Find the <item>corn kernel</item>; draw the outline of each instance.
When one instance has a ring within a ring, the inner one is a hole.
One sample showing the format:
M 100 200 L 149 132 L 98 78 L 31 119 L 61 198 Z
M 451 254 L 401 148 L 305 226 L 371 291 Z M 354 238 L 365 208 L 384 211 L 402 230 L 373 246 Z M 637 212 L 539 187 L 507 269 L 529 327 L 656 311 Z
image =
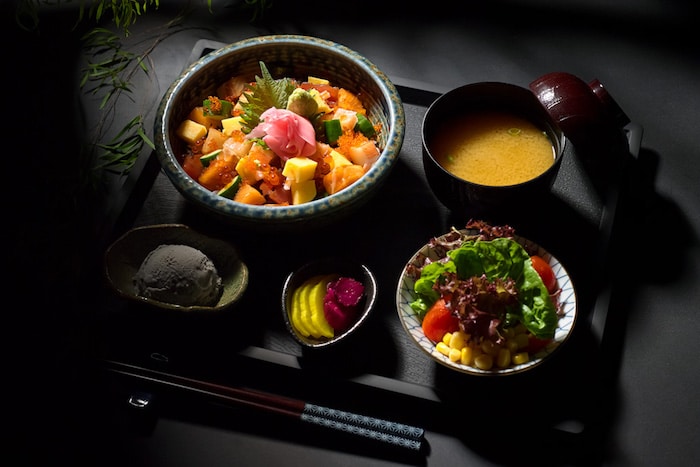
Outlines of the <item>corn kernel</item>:
M 449 354 L 448 356 L 451 362 L 459 362 L 461 359 L 461 353 L 460 349 L 450 348 Z
M 475 358 L 474 362 L 476 367 L 483 370 L 490 370 L 493 365 L 493 359 L 490 355 L 486 354 L 481 354 Z
M 500 348 L 497 344 L 490 340 L 484 340 L 481 345 L 481 347 L 482 351 L 486 354 L 488 354 L 494 357 L 499 353 Z
M 451 338 L 449 342 L 449 346 L 456 349 L 461 349 L 467 345 L 467 336 L 464 332 L 460 331 L 455 331 L 457 332 L 452 333 Z
M 529 354 L 526 352 L 520 352 L 513 355 L 512 360 L 513 364 L 517 365 L 521 364 L 526 363 L 529 361 Z
M 460 362 L 461 363 L 465 365 L 472 365 L 474 356 L 474 353 L 472 348 L 468 346 L 466 346 L 461 349 Z
M 452 333 L 448 332 L 444 334 L 442 341 L 443 342 L 447 345 L 449 346 L 451 339 Z
M 450 349 L 448 345 L 443 342 L 438 342 L 436 346 L 436 350 L 440 353 L 448 357 L 450 353 Z
M 496 359 L 496 365 L 500 368 L 506 368 L 510 366 L 511 360 L 511 351 L 506 348 L 501 348 Z

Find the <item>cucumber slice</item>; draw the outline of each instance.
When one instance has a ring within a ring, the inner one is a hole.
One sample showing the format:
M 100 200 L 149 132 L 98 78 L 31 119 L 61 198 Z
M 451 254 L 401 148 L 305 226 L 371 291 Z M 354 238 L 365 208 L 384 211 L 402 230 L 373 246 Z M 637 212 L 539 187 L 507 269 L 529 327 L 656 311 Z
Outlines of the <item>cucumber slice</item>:
M 376 135 L 375 129 L 371 122 L 365 116 L 360 113 L 356 114 L 358 120 L 355 126 L 355 130 L 359 131 L 367 137 L 370 138 Z
M 217 192 L 219 195 L 230 199 L 233 199 L 241 184 L 241 179 L 239 175 L 236 175 L 230 182 Z
M 324 121 L 324 125 L 327 141 L 328 143 L 332 145 L 336 144 L 338 139 L 342 134 L 342 129 L 341 125 L 340 120 L 336 119 L 333 119 Z
M 204 167 L 207 167 L 222 151 L 222 149 L 217 149 L 207 154 L 203 155 L 200 157 L 200 161 Z

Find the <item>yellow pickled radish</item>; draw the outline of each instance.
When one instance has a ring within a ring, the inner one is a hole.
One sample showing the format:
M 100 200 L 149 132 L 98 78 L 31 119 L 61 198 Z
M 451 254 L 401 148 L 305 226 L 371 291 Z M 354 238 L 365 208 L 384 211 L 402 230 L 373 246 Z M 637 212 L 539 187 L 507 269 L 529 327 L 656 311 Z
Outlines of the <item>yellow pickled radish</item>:
M 309 297 L 309 307 L 311 310 L 311 319 L 314 327 L 319 330 L 324 337 L 330 338 L 334 337 L 334 330 L 326 320 L 323 308 L 323 303 L 326 293 L 328 283 L 336 276 L 332 275 L 327 275 L 320 278 L 316 284 L 311 289 Z
M 301 293 L 301 287 L 297 287 L 294 291 L 292 296 L 291 303 L 291 307 L 290 320 L 292 325 L 299 333 L 305 337 L 311 336 L 311 331 L 306 327 L 301 319 L 301 303 L 300 299 Z
M 308 280 L 303 284 L 300 287 L 300 322 L 302 326 L 309 330 L 311 336 L 317 338 L 322 337 L 322 334 L 320 330 L 316 328 L 311 318 L 311 310 L 309 298 L 311 290 L 317 279 L 313 278 Z

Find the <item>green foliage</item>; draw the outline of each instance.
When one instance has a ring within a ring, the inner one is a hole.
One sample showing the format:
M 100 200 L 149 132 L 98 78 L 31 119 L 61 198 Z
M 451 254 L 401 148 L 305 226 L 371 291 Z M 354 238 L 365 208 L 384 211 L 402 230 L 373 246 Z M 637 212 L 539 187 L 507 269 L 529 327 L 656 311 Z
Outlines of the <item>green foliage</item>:
M 107 144 L 99 144 L 96 146 L 104 151 L 100 156 L 101 163 L 95 168 L 104 169 L 115 174 L 122 175 L 128 173 L 136 162 L 144 144 L 148 145 L 152 150 L 156 147 L 144 132 L 142 116 L 138 116 L 133 119 Z
M 121 30 L 125 37 L 129 36 L 131 26 L 135 24 L 138 18 L 151 10 L 160 8 L 160 0 L 18 0 L 15 12 L 15 21 L 22 29 L 33 30 L 39 27 L 39 8 L 73 4 L 78 4 L 78 13 L 77 24 L 87 19 L 92 19 L 98 23 L 103 20 L 111 21 L 115 26 Z M 242 0 L 241 8 L 251 12 L 251 23 L 262 18 L 266 11 L 272 8 L 273 0 Z M 212 12 L 212 0 L 206 0 L 209 11 Z
M 19 0 L 15 12 L 15 22 L 25 30 L 37 30 L 39 26 L 39 8 L 74 4 L 78 6 L 78 17 L 75 25 L 91 20 L 98 24 L 111 21 L 119 33 L 98 25 L 81 37 L 85 54 L 88 58 L 86 66 L 82 69 L 80 88 L 89 94 L 101 96 L 99 110 L 108 114 L 122 95 L 133 93 L 131 79 L 138 70 L 148 74 L 147 56 L 163 38 L 159 37 L 147 51 L 139 55 L 124 49 L 122 39 L 130 36 L 130 27 L 134 25 L 139 17 L 159 8 L 161 0 Z M 143 115 L 138 115 L 130 120 L 109 143 L 95 142 L 91 153 L 101 150 L 94 168 L 124 175 L 129 173 L 144 146 L 155 147 L 143 128 Z M 272 5 L 272 0 L 243 0 L 241 7 L 251 12 L 251 21 L 259 20 Z M 168 26 L 178 23 L 183 17 L 178 17 L 171 21 Z M 212 12 L 212 0 L 206 0 L 209 11 Z
M 99 23 L 103 20 L 109 20 L 127 36 L 130 34 L 129 28 L 136 22 L 137 18 L 151 9 L 158 9 L 161 0 L 74 0 L 28 0 L 19 0 L 16 10 L 15 17 L 17 24 L 28 30 L 36 29 L 39 25 L 39 17 L 38 12 L 41 7 L 49 7 L 74 4 L 78 3 L 78 13 L 77 24 L 87 19 L 92 19 Z M 206 1 L 211 7 L 211 0 Z
M 82 37 L 85 51 L 101 59 L 95 62 L 89 61 L 83 71 L 80 83 L 80 88 L 84 88 L 89 84 L 93 85 L 85 90 L 95 95 L 101 91 L 105 92 L 99 108 L 104 109 L 111 97 L 118 91 L 132 92 L 130 81 L 125 77 L 124 73 L 132 63 L 136 63 L 147 74 L 149 69 L 141 58 L 130 52 L 123 50 L 121 42 L 118 36 L 109 30 L 102 28 L 95 28 Z
M 122 29 L 125 36 L 129 36 L 129 27 L 135 23 L 137 18 L 148 11 L 149 6 L 159 8 L 160 0 L 144 0 L 141 2 L 137 0 L 123 0 L 119 1 L 109 0 L 94 1 L 88 10 L 88 17 L 93 18 L 98 22 L 107 14 L 111 14 L 112 19 L 114 23 L 118 28 Z M 82 20 L 85 14 L 85 4 L 83 0 L 80 7 L 80 15 L 79 19 Z
M 255 78 L 256 82 L 255 86 L 248 85 L 245 94 L 247 102 L 242 104 L 244 112 L 242 118 L 245 125 L 249 131 L 256 127 L 260 121 L 260 115 L 266 110 L 273 107 L 282 109 L 286 108 L 289 97 L 295 89 L 295 85 L 290 78 L 273 79 L 266 66 L 263 62 L 259 62 L 261 70 L 262 77 L 256 76 Z
M 94 95 L 102 94 L 99 108 L 102 112 L 111 104 L 113 105 L 122 93 L 132 94 L 131 76 L 139 69 L 146 73 L 150 72 L 143 57 L 127 51 L 123 49 L 120 36 L 107 29 L 98 27 L 91 30 L 82 37 L 83 46 L 87 56 L 91 57 L 82 71 L 80 88 Z M 134 165 L 144 145 L 155 147 L 144 131 L 142 115 L 138 115 L 123 127 L 115 138 L 107 144 L 97 143 L 94 149 L 102 149 L 94 170 L 106 170 L 112 173 L 127 174 Z

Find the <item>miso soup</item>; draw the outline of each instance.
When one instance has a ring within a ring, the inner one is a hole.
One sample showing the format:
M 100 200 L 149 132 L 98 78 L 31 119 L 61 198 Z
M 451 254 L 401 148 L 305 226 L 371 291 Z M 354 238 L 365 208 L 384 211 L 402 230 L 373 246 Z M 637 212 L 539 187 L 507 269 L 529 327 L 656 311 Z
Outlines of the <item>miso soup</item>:
M 551 140 L 544 131 L 523 117 L 503 112 L 479 112 L 458 117 L 437 132 L 432 145 L 432 152 L 437 161 L 448 171 L 461 178 L 476 184 L 495 186 L 515 185 L 536 178 L 554 164 L 555 150 Z

